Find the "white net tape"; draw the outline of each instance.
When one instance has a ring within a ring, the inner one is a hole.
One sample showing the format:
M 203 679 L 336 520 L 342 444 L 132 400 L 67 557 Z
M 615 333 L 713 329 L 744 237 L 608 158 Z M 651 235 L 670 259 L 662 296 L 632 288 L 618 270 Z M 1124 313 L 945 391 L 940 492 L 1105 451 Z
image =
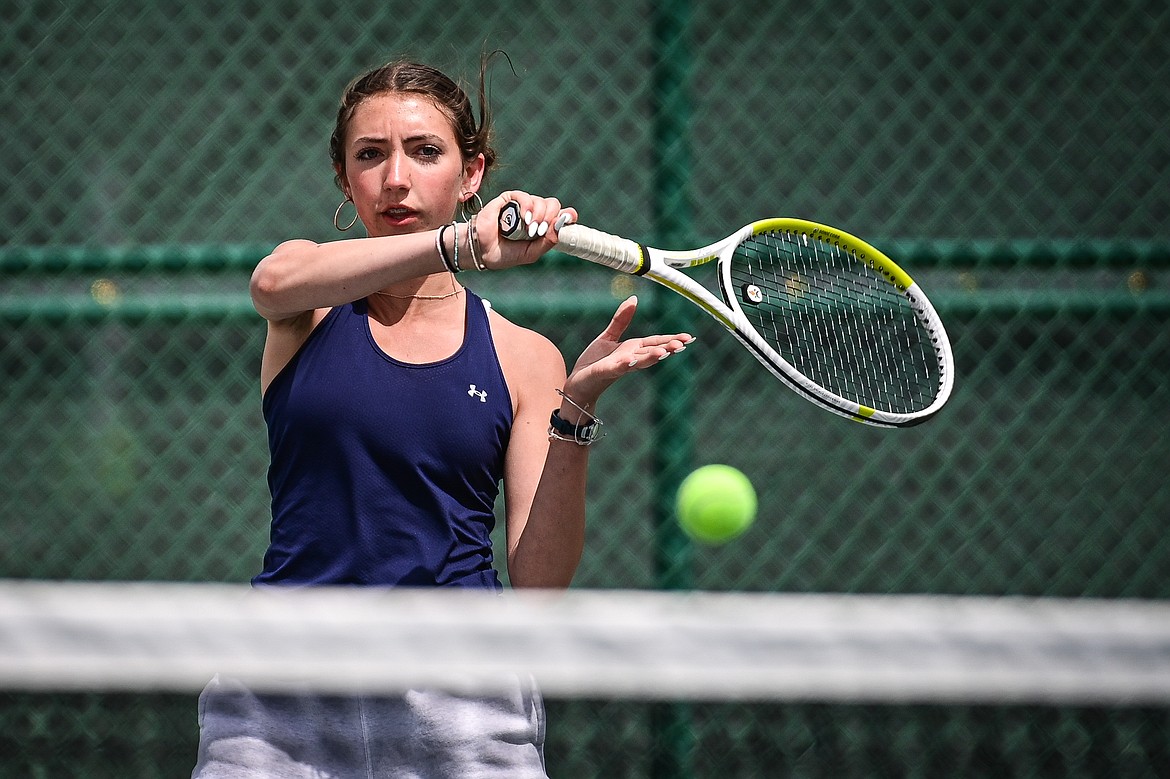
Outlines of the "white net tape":
M 548 697 L 681 700 L 762 700 L 1015 703 L 1132 705 L 1170 702 L 1170 602 L 912 596 L 806 595 L 576 591 L 557 593 L 509 592 L 502 596 L 460 591 L 343 589 L 261 590 L 225 585 L 9 582 L 0 584 L 0 688 L 27 690 L 197 691 L 216 673 L 239 678 L 257 690 L 386 693 L 430 685 L 464 692 L 492 690 L 503 674 L 532 673 Z

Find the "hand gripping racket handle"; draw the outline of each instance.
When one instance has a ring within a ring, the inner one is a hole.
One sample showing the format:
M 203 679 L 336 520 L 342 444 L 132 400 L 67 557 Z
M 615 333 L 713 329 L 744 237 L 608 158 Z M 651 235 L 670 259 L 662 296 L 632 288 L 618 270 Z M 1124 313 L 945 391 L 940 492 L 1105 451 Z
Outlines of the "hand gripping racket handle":
M 636 242 L 577 224 L 565 224 L 558 228 L 558 249 L 581 259 L 600 264 L 623 273 L 635 274 L 643 270 L 646 263 L 643 256 L 643 249 Z M 511 240 L 528 240 L 532 238 L 523 225 L 518 204 L 510 201 L 501 211 L 499 221 L 500 235 Z

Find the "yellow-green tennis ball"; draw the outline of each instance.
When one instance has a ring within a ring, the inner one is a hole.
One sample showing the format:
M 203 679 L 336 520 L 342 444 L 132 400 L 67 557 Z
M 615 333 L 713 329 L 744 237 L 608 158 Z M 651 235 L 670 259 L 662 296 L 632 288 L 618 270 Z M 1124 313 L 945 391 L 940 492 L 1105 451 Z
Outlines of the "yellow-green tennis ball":
M 756 493 L 748 477 L 736 468 L 719 463 L 697 468 L 682 481 L 677 494 L 676 515 L 681 526 L 688 535 L 699 541 L 710 544 L 724 543 L 744 533 L 754 522 L 758 506 Z

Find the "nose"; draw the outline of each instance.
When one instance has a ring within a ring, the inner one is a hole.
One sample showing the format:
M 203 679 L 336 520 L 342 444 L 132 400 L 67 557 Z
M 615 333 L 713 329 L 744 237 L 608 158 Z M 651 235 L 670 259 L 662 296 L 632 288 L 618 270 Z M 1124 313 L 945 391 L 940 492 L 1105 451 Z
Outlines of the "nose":
M 410 183 L 409 167 L 407 156 L 399 151 L 391 153 L 387 162 L 384 184 L 384 189 L 395 190 L 402 190 L 409 189 Z

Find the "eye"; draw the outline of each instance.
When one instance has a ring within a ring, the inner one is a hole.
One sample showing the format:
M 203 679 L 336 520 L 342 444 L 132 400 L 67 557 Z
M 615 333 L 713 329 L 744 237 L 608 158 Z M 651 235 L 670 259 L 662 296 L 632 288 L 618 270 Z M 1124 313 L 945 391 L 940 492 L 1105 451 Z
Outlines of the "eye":
M 354 153 L 354 158 L 359 161 L 369 161 L 377 158 L 381 154 L 380 150 L 374 147 L 365 147 Z
M 426 161 L 435 161 L 442 155 L 442 151 L 438 146 L 431 144 L 424 144 L 418 148 L 417 154 Z

